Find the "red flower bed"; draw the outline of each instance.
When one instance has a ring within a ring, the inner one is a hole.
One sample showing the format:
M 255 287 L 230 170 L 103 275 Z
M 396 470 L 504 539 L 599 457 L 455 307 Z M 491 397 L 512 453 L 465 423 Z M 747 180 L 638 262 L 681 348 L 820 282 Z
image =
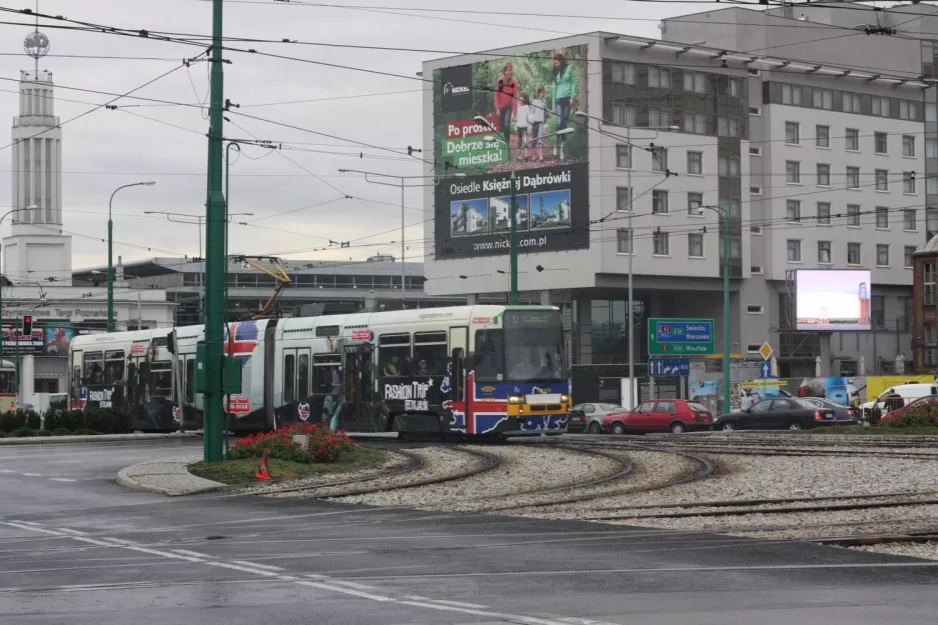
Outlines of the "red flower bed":
M 358 447 L 344 432 L 325 429 L 313 424 L 298 424 L 292 426 L 284 427 L 268 432 L 249 436 L 236 442 L 229 454 L 229 459 L 260 458 L 265 449 L 269 449 L 270 457 L 283 460 L 311 463 L 332 463 L 338 460 L 342 451 L 353 451 Z M 305 450 L 291 439 L 295 435 L 304 435 L 309 437 L 309 450 Z

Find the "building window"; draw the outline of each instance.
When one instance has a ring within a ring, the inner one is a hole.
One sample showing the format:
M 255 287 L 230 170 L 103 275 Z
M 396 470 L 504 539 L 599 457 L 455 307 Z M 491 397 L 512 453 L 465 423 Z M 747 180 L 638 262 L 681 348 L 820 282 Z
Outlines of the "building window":
M 631 146 L 623 145 L 616 145 L 616 167 L 618 168 L 631 169 Z
M 614 103 L 612 106 L 612 111 L 613 117 L 612 122 L 617 125 L 629 127 L 636 125 L 636 109 L 634 106 L 630 106 L 618 103 Z
M 890 108 L 889 103 L 889 98 L 873 96 L 872 99 L 872 114 L 876 116 L 889 117 Z
M 734 117 L 718 116 L 717 119 L 717 134 L 720 136 L 726 136 L 735 137 L 739 136 L 739 126 L 738 119 Z
M 875 189 L 878 191 L 888 191 L 888 170 L 878 169 L 875 172 Z
M 831 223 L 831 205 L 827 202 L 817 202 L 817 223 L 828 225 Z
M 800 183 L 800 162 L 794 161 L 786 161 L 786 183 Z
M 726 95 L 735 97 L 739 97 L 740 91 L 740 82 L 738 78 L 729 77 L 727 81 L 727 90 Z
M 763 275 L 764 271 L 762 265 L 752 265 L 750 268 L 751 274 L 756 275 Z
M 698 216 L 703 214 L 703 210 L 701 207 L 703 204 L 703 195 L 700 193 L 693 193 L 691 192 L 687 194 L 687 204 L 688 214 Z
M 860 227 L 860 205 L 847 205 L 847 226 L 852 227 Z
M 622 254 L 632 254 L 633 238 L 633 233 L 628 229 L 617 229 L 617 253 Z
M 787 239 L 787 262 L 801 262 L 801 241 L 794 239 Z
M 612 63 L 612 81 L 615 83 L 635 85 L 635 69 L 634 65 L 627 63 Z
M 731 219 L 741 219 L 741 203 L 739 198 L 731 197 L 728 202 L 729 214 Z M 725 207 L 728 204 L 724 204 Z
M 889 267 L 889 244 L 877 244 L 876 249 L 876 263 L 878 267 Z
M 830 165 L 818 163 L 817 166 L 817 186 L 830 186 Z
M 662 172 L 667 171 L 668 165 L 668 154 L 666 148 L 656 147 L 651 149 L 652 161 L 652 170 Z
M 916 209 L 903 209 L 903 229 L 907 231 L 915 231 L 917 228 L 917 222 Z
M 759 107 L 750 107 L 749 110 L 749 114 L 752 116 L 761 116 L 761 108 Z
M 664 109 L 648 108 L 648 127 L 653 128 L 668 129 L 671 125 L 671 114 L 670 110 Z
M 861 266 L 861 244 L 852 242 L 847 244 L 847 265 L 852 266 Z
M 926 158 L 938 158 L 938 138 L 926 138 L 925 142 L 926 150 Z
M 888 144 L 887 133 L 875 132 L 874 135 L 874 152 L 877 154 L 888 154 Z
M 913 268 L 913 259 L 916 248 L 915 246 L 904 246 L 904 268 Z
M 760 147 L 754 147 L 750 146 L 749 148 L 749 152 L 750 156 L 761 156 L 762 154 L 762 148 Z
M 798 200 L 786 200 L 786 220 L 790 222 L 800 222 L 801 216 L 801 202 Z
M 751 186 L 750 189 L 750 194 L 755 195 L 762 195 L 763 193 L 762 187 L 755 186 Z
M 859 95 L 846 92 L 842 92 L 842 107 L 844 112 L 851 113 L 861 113 L 861 99 Z
M 802 103 L 802 89 L 800 85 L 782 84 L 782 104 L 801 105 Z
M 706 125 L 706 115 L 702 114 L 688 113 L 684 114 L 684 128 L 685 132 L 697 134 L 707 134 Z
M 706 75 L 701 73 L 684 71 L 684 90 L 697 93 L 704 94 L 707 92 L 706 86 L 707 84 Z
M 688 256 L 694 258 L 704 258 L 703 238 L 703 234 L 692 233 L 688 235 Z
M 874 329 L 881 329 L 885 328 L 885 298 L 881 295 L 873 295 L 871 298 L 870 314 L 871 324 Z
M 663 88 L 670 89 L 671 87 L 671 71 L 667 69 L 655 67 L 650 67 L 648 71 L 648 83 L 649 87 Z
M 817 147 L 828 148 L 830 147 L 830 127 L 825 125 L 816 125 L 816 136 L 815 138 Z M 814 91 L 817 93 L 818 89 Z
M 747 314 L 759 315 L 764 314 L 764 307 L 761 305 L 747 305 Z
M 785 122 L 785 129 L 786 143 L 791 144 L 800 144 L 800 140 L 799 123 L 795 122 Z
M 617 209 L 619 211 L 631 212 L 632 190 L 628 187 L 616 187 Z
M 669 234 L 666 232 L 655 232 L 653 235 L 653 254 L 657 256 L 669 256 Z
M 762 235 L 763 233 L 763 227 L 761 226 L 755 225 L 751 225 L 750 228 L 750 233 L 753 235 Z
M 720 156 L 718 159 L 718 175 L 725 177 L 740 177 L 740 161 L 738 158 L 725 156 Z
M 923 265 L 923 303 L 927 306 L 936 306 L 936 263 L 932 262 L 925 262 Z
M 905 157 L 915 157 L 915 137 L 910 135 L 903 135 L 902 140 L 902 155 Z
M 859 151 L 859 130 L 855 129 L 847 128 L 845 137 L 846 141 L 846 150 L 851 151 Z
M 889 209 L 886 207 L 876 207 L 876 229 L 889 229 Z
M 653 214 L 666 214 L 669 212 L 668 199 L 668 191 L 660 190 L 654 190 L 652 193 Z
M 903 192 L 907 194 L 913 194 L 916 192 L 915 177 L 915 172 L 903 172 Z
M 759 69 L 755 68 L 748 68 L 748 74 L 751 76 L 759 76 L 761 75 L 761 71 Z
M 846 187 L 852 189 L 857 189 L 860 185 L 859 180 L 860 176 L 858 167 L 846 167 Z
M 694 175 L 702 175 L 702 153 L 689 151 L 687 154 L 687 173 Z
M 813 104 L 814 108 L 831 110 L 833 107 L 833 91 L 829 89 L 823 89 L 813 88 Z
M 931 195 L 938 194 L 938 176 L 926 176 L 926 194 Z
M 832 264 L 832 245 L 831 241 L 818 241 L 818 264 Z

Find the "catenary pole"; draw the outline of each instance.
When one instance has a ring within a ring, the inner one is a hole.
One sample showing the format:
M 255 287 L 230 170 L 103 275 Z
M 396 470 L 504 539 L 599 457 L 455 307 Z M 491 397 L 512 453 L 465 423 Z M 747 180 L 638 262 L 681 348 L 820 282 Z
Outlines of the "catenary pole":
M 205 360 L 201 365 L 205 374 L 203 451 L 205 462 L 213 463 L 222 461 L 223 390 L 222 369 L 225 316 L 224 303 L 226 261 L 224 255 L 226 222 L 225 217 L 225 198 L 223 192 L 223 105 L 224 95 L 222 50 L 223 24 L 223 0 L 213 0 L 213 33 L 210 81 L 210 97 L 206 218 L 205 269 Z

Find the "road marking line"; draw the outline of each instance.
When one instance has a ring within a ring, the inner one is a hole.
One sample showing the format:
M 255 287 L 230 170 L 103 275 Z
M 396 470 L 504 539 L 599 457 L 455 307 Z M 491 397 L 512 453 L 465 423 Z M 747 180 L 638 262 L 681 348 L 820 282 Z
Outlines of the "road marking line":
M 60 461 L 45 463 L 48 464 L 52 465 L 63 464 L 79 464 L 83 462 L 84 461 L 76 460 L 68 460 L 64 461 Z
M 200 561 L 205 564 L 218 567 L 241 571 L 244 572 L 252 573 L 266 577 L 278 577 L 277 573 L 270 571 L 231 564 L 227 562 L 215 561 Z
M 30 521 L 19 521 L 19 522 L 28 525 L 35 526 L 39 526 L 42 524 L 41 523 Z
M 306 574 L 306 577 L 313 579 L 320 579 L 325 580 L 323 579 L 328 579 L 328 576 L 319 574 Z
M 438 610 L 458 612 L 480 616 L 485 616 L 494 617 L 511 622 L 533 625 L 561 625 L 561 621 L 542 619 L 520 615 L 516 615 L 451 606 L 437 604 L 435 603 L 410 601 L 399 601 L 398 603 L 402 605 L 408 605 Z
M 38 473 L 23 473 L 20 475 L 31 477 L 42 477 L 42 474 Z
M 300 585 L 328 590 L 341 593 L 381 602 L 395 601 L 393 598 L 364 592 L 320 582 L 306 581 L 296 581 L 295 584 Z
M 260 569 L 270 570 L 275 571 L 283 571 L 283 568 L 270 565 L 258 564 L 253 562 L 240 560 L 231 560 L 232 563 L 238 564 L 243 566 L 252 567 L 256 567 Z
M 277 578 L 283 581 L 295 581 L 299 579 L 300 578 L 290 575 L 281 575 Z
M 349 581 L 330 579 L 328 583 L 335 584 L 346 586 L 362 590 L 376 590 L 376 587 Z
M 116 538 L 107 538 L 106 540 L 123 545 L 134 545 L 137 544 L 133 541 L 124 539 Z
M 204 558 L 211 559 L 215 557 L 211 555 L 199 552 L 182 549 L 174 549 L 173 552 L 184 555 L 199 558 Z
M 9 474 L 17 473 L 17 471 L 8 469 L 0 469 L 0 473 Z
M 445 600 L 431 599 L 425 599 L 434 603 L 443 604 L 458 607 L 462 607 L 478 609 L 485 609 L 489 607 L 487 606 L 478 604 Z
M 58 528 L 57 531 L 67 534 L 78 536 L 86 536 L 87 532 L 72 529 L 64 528 Z
M 62 478 L 56 477 L 54 478 L 50 478 L 51 481 L 64 482 L 75 482 L 76 480 L 77 479 L 69 478 Z

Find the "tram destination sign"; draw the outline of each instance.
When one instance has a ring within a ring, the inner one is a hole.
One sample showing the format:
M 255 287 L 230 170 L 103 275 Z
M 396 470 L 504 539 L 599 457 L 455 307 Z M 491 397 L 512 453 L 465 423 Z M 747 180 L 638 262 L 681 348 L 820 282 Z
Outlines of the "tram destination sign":
M 649 355 L 657 356 L 680 355 L 709 355 L 714 353 L 713 319 L 709 319 L 651 318 L 649 322 Z

